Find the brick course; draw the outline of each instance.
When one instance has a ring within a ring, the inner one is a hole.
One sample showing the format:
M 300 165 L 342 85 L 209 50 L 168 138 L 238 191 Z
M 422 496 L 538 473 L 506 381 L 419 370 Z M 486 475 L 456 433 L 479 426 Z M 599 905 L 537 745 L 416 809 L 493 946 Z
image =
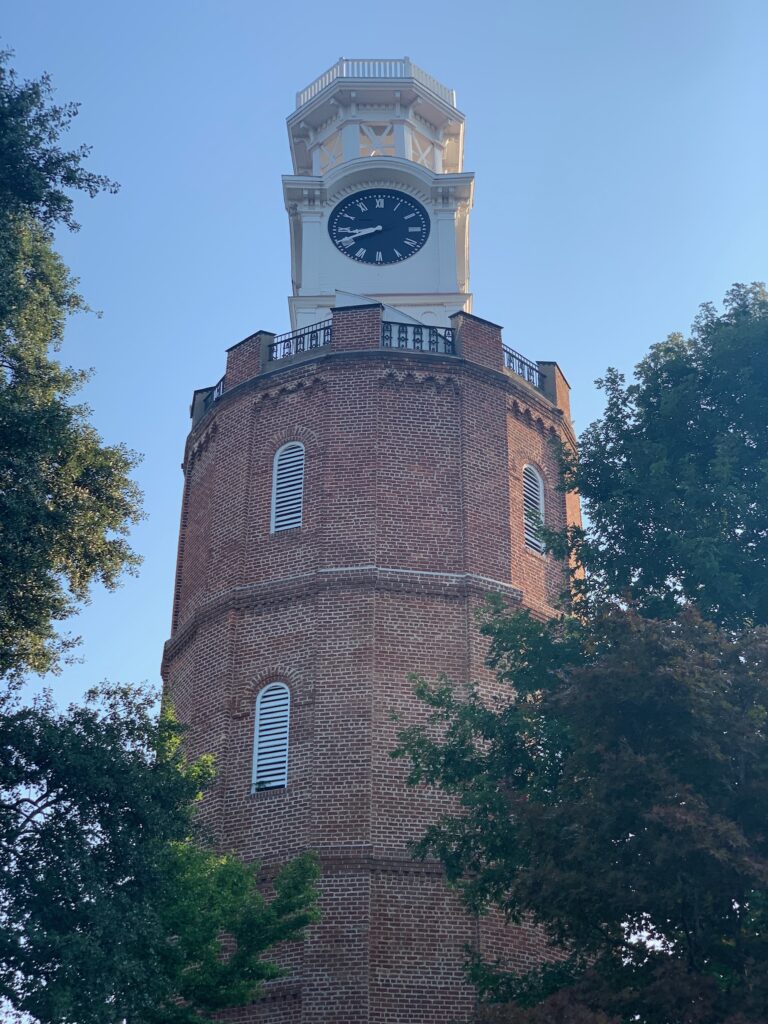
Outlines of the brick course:
M 219 776 L 200 813 L 221 848 L 261 861 L 266 875 L 302 850 L 314 849 L 323 864 L 322 919 L 303 944 L 279 952 L 293 973 L 270 987 L 265 1000 L 222 1016 L 233 1024 L 300 1022 L 307 1024 L 465 1022 L 474 1004 L 462 973 L 465 944 L 507 956 L 522 967 L 548 954 L 537 929 L 469 918 L 444 883 L 438 865 L 413 863 L 406 846 L 449 805 L 443 794 L 405 787 L 406 767 L 389 757 L 400 726 L 425 718 L 406 677 L 412 672 L 478 681 L 489 695 L 498 693 L 473 616 L 489 589 L 547 616 L 564 581 L 557 565 L 523 544 L 522 470 L 532 463 L 545 480 L 548 525 L 565 524 L 566 503 L 555 487 L 557 469 L 549 439 L 573 436 L 564 413 L 533 386 L 502 369 L 500 328 L 462 314 L 457 357 L 379 347 L 381 306 L 335 310 L 331 346 L 259 372 L 263 331 L 231 350 L 223 395 L 192 429 L 184 456 L 185 485 L 172 635 L 163 657 L 166 694 L 189 729 L 189 754 L 215 753 Z M 283 680 L 292 692 L 288 788 L 250 794 L 255 695 L 262 685 Z M 293 438 L 306 445 L 303 528 L 269 534 L 272 462 L 276 449 Z

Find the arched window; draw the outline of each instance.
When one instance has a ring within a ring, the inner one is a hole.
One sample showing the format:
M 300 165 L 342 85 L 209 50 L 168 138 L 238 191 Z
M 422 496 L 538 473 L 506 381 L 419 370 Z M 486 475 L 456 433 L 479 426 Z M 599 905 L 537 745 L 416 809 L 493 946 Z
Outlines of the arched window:
M 256 702 L 252 782 L 252 791 L 274 788 L 283 788 L 287 786 L 290 703 L 290 694 L 288 689 L 283 683 L 270 683 L 259 692 Z
M 543 480 L 538 472 L 531 465 L 526 465 L 523 470 L 523 492 L 524 536 L 525 546 L 539 553 L 543 553 L 545 549 L 544 543 L 538 535 L 539 527 L 543 525 L 545 521 L 544 490 Z
M 298 442 L 290 442 L 280 448 L 275 455 L 273 469 L 271 532 L 297 528 L 302 526 L 304 472 L 304 446 Z

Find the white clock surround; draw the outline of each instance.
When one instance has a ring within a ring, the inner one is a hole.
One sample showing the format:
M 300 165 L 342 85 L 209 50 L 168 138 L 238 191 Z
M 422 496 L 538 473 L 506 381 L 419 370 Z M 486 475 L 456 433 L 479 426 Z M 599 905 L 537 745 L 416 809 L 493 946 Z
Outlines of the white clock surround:
M 394 61 L 341 61 L 297 97 L 298 106 L 288 123 L 295 174 L 283 177 L 284 200 L 289 214 L 293 295 L 289 299 L 292 330 L 329 318 L 340 291 L 384 303 L 425 324 L 449 326 L 449 317 L 458 310 L 470 311 L 468 238 L 469 216 L 473 194 L 473 174 L 461 171 L 464 119 L 452 101 L 453 94 L 406 59 Z M 350 260 L 336 249 L 328 234 L 328 217 L 341 200 L 363 189 L 393 188 L 413 196 L 427 209 L 431 224 L 430 235 L 422 249 L 401 263 L 379 267 Z M 305 173 L 323 167 L 324 173 Z

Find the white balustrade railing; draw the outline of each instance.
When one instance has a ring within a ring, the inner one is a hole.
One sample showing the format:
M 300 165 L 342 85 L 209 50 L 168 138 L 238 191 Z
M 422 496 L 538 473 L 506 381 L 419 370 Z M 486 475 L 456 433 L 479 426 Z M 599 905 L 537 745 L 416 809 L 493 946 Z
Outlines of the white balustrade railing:
M 337 78 L 354 78 L 359 79 L 372 78 L 389 79 L 412 78 L 418 81 L 450 105 L 455 106 L 455 92 L 443 85 L 408 59 L 342 59 L 304 89 L 297 93 L 296 102 L 297 109 L 310 100 Z

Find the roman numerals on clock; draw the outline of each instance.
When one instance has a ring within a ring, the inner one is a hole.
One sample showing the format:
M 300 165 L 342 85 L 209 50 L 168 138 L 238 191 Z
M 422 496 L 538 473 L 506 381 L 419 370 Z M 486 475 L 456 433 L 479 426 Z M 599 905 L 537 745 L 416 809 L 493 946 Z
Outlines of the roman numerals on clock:
M 391 265 L 412 257 L 421 250 L 429 238 L 430 228 L 429 214 L 423 205 L 410 194 L 394 189 L 380 188 L 361 191 L 344 198 L 333 208 L 328 219 L 328 230 L 331 241 L 337 250 L 352 260 L 377 266 Z

